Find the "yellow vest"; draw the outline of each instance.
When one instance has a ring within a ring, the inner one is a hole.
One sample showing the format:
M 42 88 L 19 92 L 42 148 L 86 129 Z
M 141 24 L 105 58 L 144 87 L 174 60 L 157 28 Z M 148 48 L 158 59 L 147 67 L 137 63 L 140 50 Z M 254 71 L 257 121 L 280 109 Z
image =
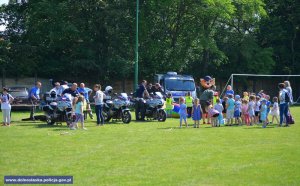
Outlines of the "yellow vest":
M 214 96 L 213 99 L 213 105 L 215 105 L 217 100 L 219 97 L 220 96 Z
M 193 98 L 190 96 L 186 96 L 185 99 L 186 99 L 186 103 L 187 107 L 192 107 L 193 105 Z
M 173 108 L 173 99 L 171 98 L 166 98 L 166 109 L 168 110 L 172 110 Z

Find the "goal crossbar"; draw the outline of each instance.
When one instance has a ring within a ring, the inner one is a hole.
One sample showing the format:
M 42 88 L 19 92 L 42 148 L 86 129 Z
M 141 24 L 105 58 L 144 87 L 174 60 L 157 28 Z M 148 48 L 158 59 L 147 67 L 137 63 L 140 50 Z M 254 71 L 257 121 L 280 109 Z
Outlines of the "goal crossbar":
M 225 91 L 227 86 L 229 83 L 229 81 L 232 88 L 233 90 L 233 86 L 234 76 L 242 76 L 257 77 L 300 77 L 300 74 L 296 75 L 275 75 L 259 74 L 231 74 L 231 75 L 228 80 L 220 96 L 222 96 Z

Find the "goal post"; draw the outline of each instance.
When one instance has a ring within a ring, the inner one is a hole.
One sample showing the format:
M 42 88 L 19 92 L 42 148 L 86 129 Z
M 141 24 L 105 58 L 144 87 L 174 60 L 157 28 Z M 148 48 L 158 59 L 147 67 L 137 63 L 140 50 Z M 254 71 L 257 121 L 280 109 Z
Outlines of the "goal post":
M 231 74 L 228 80 L 223 89 L 222 93 L 219 95 L 223 96 L 223 95 L 226 91 L 227 86 L 230 85 L 231 85 L 231 86 L 233 90 L 235 86 L 234 83 L 235 78 L 239 76 L 246 77 L 275 77 L 279 78 L 288 77 L 300 77 L 300 74 L 296 75 L 275 75 L 259 74 Z M 293 100 L 297 102 L 300 101 L 300 96 L 298 96 L 294 97 L 298 99 L 295 99 Z

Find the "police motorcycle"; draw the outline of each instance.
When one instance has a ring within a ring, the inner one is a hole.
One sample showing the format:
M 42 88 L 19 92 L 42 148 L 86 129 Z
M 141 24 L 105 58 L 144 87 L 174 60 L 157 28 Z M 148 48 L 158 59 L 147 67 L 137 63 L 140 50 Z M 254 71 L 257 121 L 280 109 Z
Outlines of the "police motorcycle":
M 62 97 L 57 95 L 55 91 L 50 91 L 52 92 L 47 92 L 44 94 L 44 98 L 40 106 L 42 110 L 43 110 L 46 117 L 46 121 L 48 125 L 52 125 L 56 123 L 59 123 L 66 122 L 68 126 L 72 123 L 73 120 L 72 115 L 72 98 L 70 94 L 66 94 Z
M 156 92 L 153 94 L 152 92 L 149 96 L 151 97 L 149 99 L 145 99 L 144 101 L 145 105 L 145 118 L 146 116 L 148 120 L 158 120 L 159 122 L 163 122 L 165 121 L 167 116 L 166 112 L 163 107 L 165 103 L 165 101 L 163 95 L 162 96 L 161 92 Z
M 104 101 L 103 111 L 102 113 L 106 122 L 109 122 L 111 119 L 116 120 L 122 120 L 122 122 L 127 124 L 131 122 L 131 118 L 132 118 L 130 110 L 128 107 L 130 105 L 130 101 L 128 96 L 127 93 L 120 93 L 119 95 L 115 93 L 113 97 L 112 94 L 112 90 L 113 90 L 111 86 L 109 86 L 105 88 L 105 96 L 106 94 Z

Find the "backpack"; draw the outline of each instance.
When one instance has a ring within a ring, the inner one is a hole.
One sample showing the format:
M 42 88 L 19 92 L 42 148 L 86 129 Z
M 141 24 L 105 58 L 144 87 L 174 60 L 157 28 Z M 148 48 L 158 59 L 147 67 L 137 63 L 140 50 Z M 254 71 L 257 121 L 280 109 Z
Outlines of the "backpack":
M 292 105 L 290 93 L 289 92 L 285 90 L 284 92 L 285 94 L 285 102 L 287 103 L 291 103 Z
M 7 98 L 9 102 L 10 96 L 10 94 L 7 94 Z M 3 97 L 5 95 L 3 94 L 0 96 Z
M 288 113 L 288 117 L 286 119 L 286 123 L 289 124 L 295 124 L 295 123 L 294 119 L 290 113 L 289 111 Z

